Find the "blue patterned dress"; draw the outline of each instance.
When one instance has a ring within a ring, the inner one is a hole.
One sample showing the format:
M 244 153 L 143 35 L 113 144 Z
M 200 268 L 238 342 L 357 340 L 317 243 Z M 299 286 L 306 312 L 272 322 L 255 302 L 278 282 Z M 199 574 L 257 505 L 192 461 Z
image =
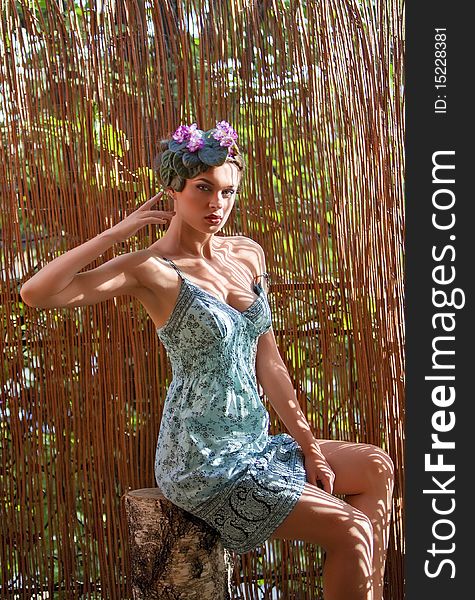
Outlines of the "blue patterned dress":
M 254 283 L 255 301 L 242 313 L 190 281 L 170 259 L 162 257 L 176 270 L 181 279 L 181 286 L 174 308 L 166 323 L 156 330 L 171 362 L 173 378 L 167 392 L 157 444 L 155 463 L 155 479 L 164 496 L 175 504 L 205 521 L 219 532 L 224 546 L 238 553 L 247 552 L 262 544 L 288 515 L 301 495 L 306 479 L 302 450 L 295 440 L 286 433 L 269 435 L 269 414 L 259 396 L 255 372 L 255 362 L 258 337 L 269 330 L 272 324 L 270 309 L 264 288 Z

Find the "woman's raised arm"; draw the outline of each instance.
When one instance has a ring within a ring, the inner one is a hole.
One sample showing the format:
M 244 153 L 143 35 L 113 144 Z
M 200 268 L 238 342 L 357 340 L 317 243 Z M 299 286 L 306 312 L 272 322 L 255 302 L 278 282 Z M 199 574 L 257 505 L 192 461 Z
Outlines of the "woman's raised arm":
M 131 254 L 125 254 L 114 258 L 94 269 L 81 273 L 75 272 L 71 275 L 75 260 L 81 260 L 89 250 L 97 249 L 97 256 L 103 253 L 111 243 L 106 246 L 107 238 L 98 236 L 60 256 L 47 265 L 23 286 L 20 291 L 21 296 L 25 303 L 35 308 L 74 307 L 95 304 L 113 297 L 130 293 L 132 294 L 139 284 L 133 274 Z M 84 253 L 79 253 L 88 242 L 96 242 L 87 247 Z M 69 261 L 55 264 L 55 260 L 65 258 Z M 33 281 L 37 275 L 42 275 L 38 280 Z M 75 250 L 79 251 L 75 256 L 71 254 Z
M 159 199 L 161 193 L 147 201 L 116 225 L 56 258 L 46 265 L 20 288 L 20 294 L 25 303 L 31 306 L 40 308 L 63 307 L 73 307 L 93 304 L 120 295 L 133 293 L 139 284 L 134 274 L 137 261 L 141 260 L 140 253 L 125 254 L 114 258 L 96 268 L 83 273 L 78 272 L 116 243 L 125 240 L 146 224 L 164 224 L 173 217 L 174 211 L 166 211 L 150 210 L 152 204 Z

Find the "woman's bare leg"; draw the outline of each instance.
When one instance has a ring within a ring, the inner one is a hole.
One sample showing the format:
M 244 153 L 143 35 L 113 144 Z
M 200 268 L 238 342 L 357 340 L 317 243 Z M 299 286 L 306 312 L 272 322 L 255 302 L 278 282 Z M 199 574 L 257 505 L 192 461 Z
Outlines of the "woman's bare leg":
M 390 457 L 376 446 L 337 441 L 319 440 L 321 450 L 335 473 L 334 493 L 345 496 L 345 502 L 307 483 L 303 493 L 293 510 L 276 530 L 271 538 L 300 539 L 318 544 L 327 551 L 324 569 L 324 590 L 325 600 L 382 600 L 384 567 L 387 547 L 393 485 L 393 466 Z
M 344 495 L 346 502 L 363 512 L 372 522 L 374 535 L 373 542 L 373 588 L 374 600 L 382 600 L 383 593 L 385 562 L 388 544 L 394 481 L 394 469 L 392 460 L 383 450 L 373 445 L 325 440 L 319 440 L 320 447 L 323 454 L 335 473 L 334 493 Z
M 324 600 L 373 600 L 372 588 L 373 554 L 373 532 L 370 520 L 364 513 L 338 498 L 325 492 L 312 484 L 306 483 L 302 494 L 291 512 L 274 532 L 270 539 L 298 539 L 321 545 L 326 551 L 326 558 L 324 566 Z

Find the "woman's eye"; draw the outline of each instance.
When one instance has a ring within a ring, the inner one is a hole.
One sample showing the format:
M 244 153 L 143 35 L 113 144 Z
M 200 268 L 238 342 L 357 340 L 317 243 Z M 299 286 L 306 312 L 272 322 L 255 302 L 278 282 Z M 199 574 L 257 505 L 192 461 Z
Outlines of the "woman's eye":
M 198 186 L 197 184 L 197 188 L 203 191 L 209 191 L 209 190 L 208 186 L 202 184 L 199 184 Z M 222 193 L 227 195 L 229 195 L 228 196 L 233 194 L 236 193 L 234 190 L 226 190 Z

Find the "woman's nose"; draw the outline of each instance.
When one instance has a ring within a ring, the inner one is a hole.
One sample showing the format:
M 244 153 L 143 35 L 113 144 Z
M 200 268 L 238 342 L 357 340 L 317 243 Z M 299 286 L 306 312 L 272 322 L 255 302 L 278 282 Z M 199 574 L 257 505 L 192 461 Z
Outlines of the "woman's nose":
M 215 196 L 214 194 L 210 202 L 211 206 L 222 207 L 223 203 L 223 198 L 216 194 Z

